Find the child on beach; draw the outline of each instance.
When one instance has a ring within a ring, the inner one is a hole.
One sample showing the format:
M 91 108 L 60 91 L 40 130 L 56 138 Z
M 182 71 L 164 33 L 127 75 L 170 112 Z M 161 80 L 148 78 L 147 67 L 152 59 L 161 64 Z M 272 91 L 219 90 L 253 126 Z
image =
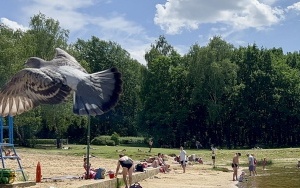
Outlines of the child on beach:
M 266 157 L 265 156 L 262 163 L 263 167 L 263 170 L 265 170 L 265 167 L 267 163 Z
M 198 159 L 198 162 L 201 164 L 203 164 L 203 161 L 201 157 Z
M 241 175 L 240 175 L 238 180 L 239 182 L 243 182 L 243 181 L 245 177 L 245 173 L 246 172 L 242 171 Z

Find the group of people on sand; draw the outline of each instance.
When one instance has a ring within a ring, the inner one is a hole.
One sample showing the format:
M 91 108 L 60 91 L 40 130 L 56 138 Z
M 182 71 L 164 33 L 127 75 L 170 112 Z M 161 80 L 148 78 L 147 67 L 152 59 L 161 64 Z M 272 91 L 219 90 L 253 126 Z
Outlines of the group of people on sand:
M 134 161 L 129 157 L 123 154 L 119 154 L 119 158 L 117 162 L 117 165 L 114 178 L 115 177 L 116 179 L 118 172 L 119 174 L 119 170 L 122 169 L 122 173 L 124 182 L 125 184 L 125 188 L 130 188 L 130 187 L 132 184 L 132 177 L 134 170 Z M 158 153 L 158 154 L 152 161 L 151 166 L 154 168 L 161 168 L 163 172 L 168 172 L 170 167 L 170 165 L 166 164 L 165 160 L 164 159 L 164 155 L 160 153 Z M 96 176 L 94 175 L 97 173 L 96 170 L 97 169 L 91 168 L 91 164 L 87 165 L 87 159 L 85 156 L 84 161 L 84 168 L 87 172 L 87 168 L 89 168 L 90 179 L 91 179 Z M 128 182 L 127 179 L 127 174 L 128 176 Z
M 241 153 L 235 153 L 235 154 L 232 160 L 232 165 L 231 165 L 233 169 L 233 181 L 243 181 L 244 178 L 246 174 L 243 170 L 240 175 L 238 179 L 239 158 L 241 155 Z M 249 176 L 253 176 L 257 175 L 256 167 L 257 163 L 257 161 L 254 154 L 247 154 L 248 160 L 248 164 Z M 262 162 L 262 167 L 264 171 L 265 169 L 267 162 L 266 158 L 264 158 Z
M 238 179 L 239 158 L 241 155 L 241 153 L 235 153 L 234 158 L 233 156 L 231 167 L 232 165 L 233 171 L 233 181 L 243 181 L 245 174 L 245 172 L 243 171 Z M 249 176 L 253 176 L 257 175 L 256 168 L 257 161 L 254 155 L 255 154 L 247 154 L 248 160 L 248 162 Z M 265 169 L 266 162 L 266 158 L 264 158 L 263 165 L 263 169 Z
M 129 157 L 123 154 L 119 154 L 119 158 L 117 162 L 117 166 L 114 178 L 117 178 L 117 175 L 121 167 L 122 169 L 122 173 L 124 182 L 126 187 L 124 188 L 129 188 L 132 184 L 132 176 L 134 169 L 134 165 L 133 160 Z M 91 166 L 90 162 L 88 166 L 87 161 L 87 157 L 85 157 L 83 166 L 85 170 L 89 172 L 89 176 L 84 178 L 89 179 L 94 179 L 95 176 L 97 172 L 97 170 L 91 167 Z M 128 183 L 127 180 L 127 174 L 128 176 Z
M 166 163 L 164 154 L 160 153 L 158 153 L 158 155 L 156 157 L 152 158 L 151 164 L 150 166 L 154 168 L 160 168 L 160 171 L 165 173 L 170 171 L 170 165 Z

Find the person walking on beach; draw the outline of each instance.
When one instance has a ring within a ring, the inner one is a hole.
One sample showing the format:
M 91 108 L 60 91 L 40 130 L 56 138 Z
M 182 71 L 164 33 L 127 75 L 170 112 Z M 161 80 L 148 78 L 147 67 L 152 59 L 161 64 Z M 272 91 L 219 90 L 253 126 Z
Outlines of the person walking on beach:
M 215 167 L 215 162 L 216 156 L 214 148 L 212 151 L 212 155 L 213 167 Z
M 251 154 L 247 154 L 249 165 L 249 173 L 250 177 L 252 173 L 254 177 L 255 176 L 254 169 L 254 158 Z
M 257 162 L 257 161 L 254 154 L 250 154 L 253 156 L 254 164 L 254 166 L 253 171 L 256 176 L 257 174 L 256 168 Z
M 267 162 L 266 158 L 265 156 L 262 162 L 263 169 L 264 171 L 267 163 Z
M 233 181 L 238 180 L 238 176 L 237 178 L 238 174 L 239 160 L 239 155 L 240 154 L 236 153 L 233 158 L 232 162 L 233 174 Z
M 120 165 L 123 169 L 122 171 L 123 177 L 123 179 L 125 184 L 125 188 L 129 188 L 132 184 L 132 177 L 134 164 L 133 166 L 133 160 L 127 156 L 123 155 L 125 154 L 121 154 L 120 153 L 119 158 L 117 165 L 115 178 L 117 178 L 117 175 L 119 171 Z M 128 187 L 127 179 L 127 175 L 128 173 L 129 185 Z
M 183 171 L 184 174 L 186 169 L 186 164 L 187 160 L 186 159 L 186 151 L 182 149 L 184 148 L 181 146 L 180 149 L 180 153 L 179 158 Z
M 149 152 L 151 152 L 153 143 L 153 140 L 151 139 L 149 139 L 149 144 L 148 142 L 149 146 Z

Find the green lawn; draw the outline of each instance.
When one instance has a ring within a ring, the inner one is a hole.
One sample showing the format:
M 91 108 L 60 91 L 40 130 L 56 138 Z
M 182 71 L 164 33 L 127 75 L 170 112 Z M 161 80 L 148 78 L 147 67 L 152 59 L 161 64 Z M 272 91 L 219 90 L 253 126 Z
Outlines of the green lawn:
M 268 149 L 246 150 L 216 150 L 216 165 L 226 165 L 230 164 L 235 153 L 241 152 L 240 163 L 246 165 L 247 161 L 246 153 L 253 153 L 256 157 L 258 161 L 265 157 L 275 165 L 278 163 L 294 164 L 296 165 L 297 161 L 300 160 L 300 148 L 282 148 L 280 149 Z M 99 157 L 117 159 L 119 153 L 122 153 L 121 150 L 126 149 L 125 154 L 129 156 L 135 160 L 141 160 L 153 156 L 157 155 L 158 152 L 169 155 L 173 154 L 178 155 L 179 153 L 179 149 L 153 148 L 151 153 L 148 153 L 149 148 L 143 147 L 115 146 L 98 146 L 90 145 L 90 154 Z M 87 150 L 85 145 L 67 145 L 71 148 L 66 150 L 62 149 L 49 148 L 45 149 L 19 148 L 17 150 L 25 150 L 26 152 L 35 153 L 33 152 L 52 154 L 67 155 L 80 156 L 84 156 Z M 211 151 L 207 149 L 196 150 L 194 149 L 185 149 L 188 155 L 194 154 L 198 157 L 202 157 L 205 162 L 211 162 Z

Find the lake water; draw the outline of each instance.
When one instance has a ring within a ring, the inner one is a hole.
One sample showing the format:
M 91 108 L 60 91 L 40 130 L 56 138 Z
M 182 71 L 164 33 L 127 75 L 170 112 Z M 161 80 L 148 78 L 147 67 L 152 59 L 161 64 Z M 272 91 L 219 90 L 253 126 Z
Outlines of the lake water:
M 242 182 L 238 183 L 238 187 L 241 188 L 300 188 L 300 169 L 295 167 L 295 166 L 278 167 L 274 166 L 267 166 L 269 167 L 265 170 L 258 170 L 257 168 L 257 176 L 246 176 L 245 180 Z M 249 173 L 246 169 L 245 171 L 247 174 Z

